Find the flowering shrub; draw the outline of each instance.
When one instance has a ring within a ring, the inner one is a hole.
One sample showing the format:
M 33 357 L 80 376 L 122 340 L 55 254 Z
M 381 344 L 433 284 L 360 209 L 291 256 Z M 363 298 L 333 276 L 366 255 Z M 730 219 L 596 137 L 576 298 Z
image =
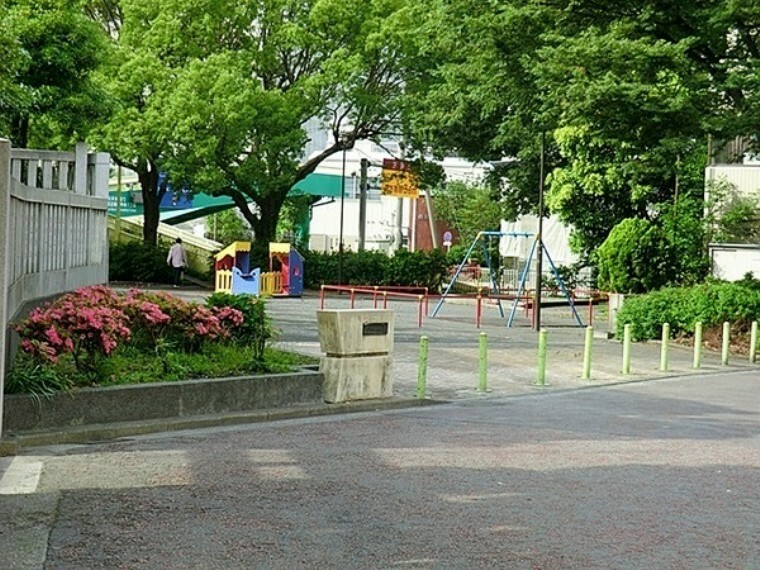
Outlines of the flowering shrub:
M 32 311 L 28 317 L 13 327 L 21 338 L 21 349 L 44 362 L 56 363 L 62 354 L 71 354 L 78 371 L 95 371 L 98 358 L 109 355 L 123 343 L 131 341 L 144 347 L 148 345 L 158 353 L 162 347 L 171 346 L 187 351 L 197 351 L 204 342 L 229 338 L 245 321 L 240 310 L 228 306 L 208 307 L 186 302 L 166 293 L 149 293 L 133 289 L 121 295 L 103 285 L 79 289 Z
M 139 323 L 154 345 L 159 338 L 165 342 L 179 347 L 187 351 L 196 351 L 206 341 L 231 338 L 232 331 L 243 322 L 243 314 L 230 307 L 209 308 L 196 304 L 186 302 L 165 292 L 149 293 L 138 290 L 130 290 L 125 297 L 127 311 L 134 323 Z
M 128 326 L 128 318 L 124 311 L 118 307 L 117 298 L 110 289 L 102 287 L 79 289 L 39 308 L 34 309 L 27 318 L 12 328 L 21 336 L 21 349 L 44 361 L 56 362 L 61 354 L 68 353 L 72 354 L 77 369 L 92 368 L 97 357 L 110 354 L 123 342 L 129 340 L 131 332 Z

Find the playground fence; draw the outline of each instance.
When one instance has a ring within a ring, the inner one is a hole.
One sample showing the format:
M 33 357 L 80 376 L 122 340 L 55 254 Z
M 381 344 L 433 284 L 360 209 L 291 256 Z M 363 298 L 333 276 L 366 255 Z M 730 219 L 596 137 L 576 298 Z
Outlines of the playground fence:
M 429 306 L 429 296 L 427 287 L 398 286 L 384 287 L 377 286 L 369 287 L 340 286 L 332 285 L 322 285 L 320 289 L 320 308 L 322 311 L 325 307 L 327 291 L 334 291 L 340 293 L 349 293 L 350 309 L 355 309 L 357 296 L 372 296 L 373 308 L 378 308 L 378 304 L 382 301 L 382 309 L 388 309 L 388 298 L 407 299 L 413 299 L 418 301 L 418 327 L 422 327 L 423 323 L 423 315 L 428 316 Z M 401 292 L 404 291 L 418 291 L 416 294 L 412 292 Z

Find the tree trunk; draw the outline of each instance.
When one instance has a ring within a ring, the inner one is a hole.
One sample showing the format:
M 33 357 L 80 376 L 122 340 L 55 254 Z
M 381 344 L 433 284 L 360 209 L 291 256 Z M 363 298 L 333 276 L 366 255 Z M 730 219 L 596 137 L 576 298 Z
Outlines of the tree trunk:
M 12 145 L 16 148 L 27 148 L 29 139 L 29 115 L 19 115 L 13 116 L 11 123 L 11 128 L 10 137 Z
M 268 271 L 269 265 L 269 256 L 268 251 L 269 243 L 274 241 L 276 237 L 276 230 L 280 212 L 287 192 L 272 192 L 257 203 L 259 214 L 251 213 L 247 207 L 241 207 L 239 200 L 235 200 L 244 216 L 251 226 L 254 232 L 254 240 L 251 251 L 251 261 L 252 267 L 261 267 L 263 271 Z
M 166 186 L 164 183 L 163 188 L 158 188 L 159 172 L 156 164 L 152 162 L 148 162 L 144 167 L 138 170 L 138 178 L 140 182 L 144 209 L 143 215 L 144 219 L 143 236 L 144 243 L 153 245 L 157 245 L 158 226 L 160 215 L 160 206 L 161 200 L 166 191 Z

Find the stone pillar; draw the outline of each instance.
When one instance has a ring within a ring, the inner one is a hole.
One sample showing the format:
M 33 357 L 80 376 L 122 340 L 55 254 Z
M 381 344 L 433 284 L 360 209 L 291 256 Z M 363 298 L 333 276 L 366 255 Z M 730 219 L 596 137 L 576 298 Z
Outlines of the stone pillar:
M 7 303 L 9 280 L 9 261 L 10 257 L 8 249 L 10 233 L 9 222 L 11 173 L 10 168 L 11 145 L 9 140 L 0 139 L 0 233 L 0 282 L 0 438 L 2 435 L 3 401 L 5 372 L 9 363 L 6 361 L 8 352 L 7 343 Z
M 389 310 L 369 310 L 327 310 L 317 311 L 317 318 L 321 350 L 327 354 L 320 360 L 320 372 L 324 373 L 323 396 L 327 403 L 337 403 L 355 400 L 391 397 L 393 385 L 391 371 L 394 327 L 394 313 Z

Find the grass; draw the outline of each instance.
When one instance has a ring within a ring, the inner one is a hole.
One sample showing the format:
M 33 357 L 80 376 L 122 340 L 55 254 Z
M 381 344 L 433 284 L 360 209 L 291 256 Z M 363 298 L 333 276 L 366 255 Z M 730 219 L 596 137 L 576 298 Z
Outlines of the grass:
M 44 395 L 70 387 L 125 385 L 158 382 L 168 382 L 202 378 L 214 378 L 255 374 L 292 372 L 301 366 L 319 363 L 317 358 L 266 348 L 263 362 L 254 362 L 252 348 L 231 343 L 209 343 L 196 353 L 189 353 L 168 351 L 161 356 L 128 346 L 122 347 L 110 356 L 99 360 L 96 373 L 86 374 L 76 371 L 70 358 L 61 358 L 57 365 L 42 365 L 31 360 L 28 356 L 20 354 L 10 375 L 11 380 L 6 387 L 7 393 L 31 393 Z

